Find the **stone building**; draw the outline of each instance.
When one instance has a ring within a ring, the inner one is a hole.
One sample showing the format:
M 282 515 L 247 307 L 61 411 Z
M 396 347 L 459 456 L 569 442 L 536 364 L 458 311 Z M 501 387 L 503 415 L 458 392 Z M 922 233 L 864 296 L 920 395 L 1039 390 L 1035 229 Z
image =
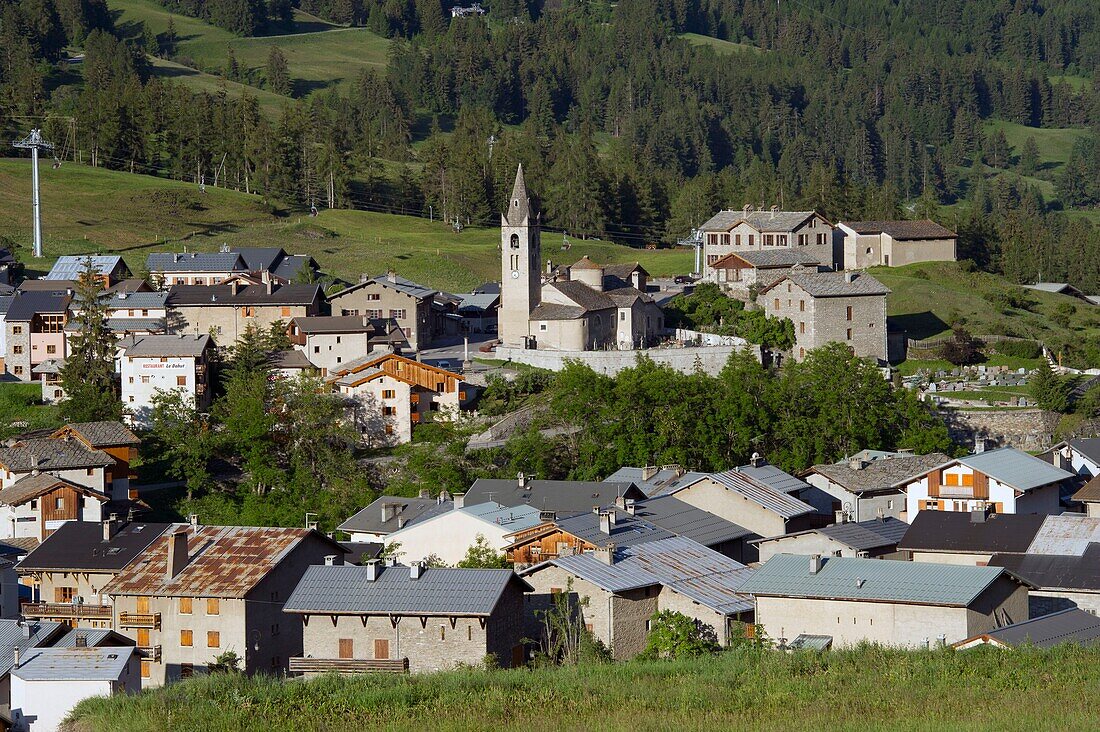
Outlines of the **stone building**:
M 853 272 L 836 273 L 811 271 L 796 266 L 786 276 L 758 292 L 758 300 L 768 316 L 792 320 L 795 332 L 794 358 L 801 361 L 809 351 L 833 342 L 846 343 L 857 356 L 885 364 L 887 359 L 886 295 L 891 291 L 869 275 Z
M 709 280 L 715 282 L 726 292 L 732 296 L 744 300 L 750 300 L 753 294 L 766 287 L 790 273 L 792 267 L 798 265 L 815 272 L 823 265 L 817 252 L 786 248 L 777 248 L 766 250 L 748 250 L 729 253 L 708 265 Z
M 299 351 L 324 375 L 373 351 L 372 338 L 377 335 L 377 328 L 367 315 L 357 316 L 318 316 L 292 319 L 289 323 L 287 333 L 293 347 Z
M 430 347 L 433 335 L 433 302 L 438 291 L 400 277 L 392 270 L 381 276 L 364 277 L 360 282 L 330 296 L 329 301 L 333 315 L 364 317 L 375 320 L 385 318 L 391 319 L 397 322 L 409 344 L 415 351 Z
M 243 672 L 279 674 L 287 670 L 290 657 L 302 654 L 302 626 L 298 617 L 282 614 L 283 605 L 309 566 L 323 562 L 328 555 L 341 559 L 345 550 L 334 541 L 313 530 L 283 528 L 203 526 L 196 522 L 172 525 L 100 590 L 111 598 L 112 627 L 147 650 L 141 671 L 144 686 L 155 686 L 205 670 L 216 656 L 231 649 L 241 657 Z
M 903 559 L 904 555 L 899 552 L 898 544 L 905 534 L 910 525 L 894 517 L 877 518 L 859 522 L 848 521 L 842 517 L 837 523 L 822 527 L 769 538 L 758 539 L 753 542 L 758 548 L 760 562 L 765 562 L 777 554 L 788 554 L 856 557 L 886 559 Z
M 915 649 L 947 645 L 1029 617 L 1028 591 L 1032 584 L 999 567 L 979 567 L 841 557 L 831 557 L 779 554 L 766 561 L 742 586 L 742 591 L 756 596 L 756 622 L 770 638 L 783 645 L 797 641 L 801 637 L 824 637 L 832 647 L 850 647 L 865 642 Z
M 243 285 L 236 280 L 225 285 L 175 285 L 169 290 L 169 331 L 197 335 L 212 335 L 220 346 L 231 346 L 251 324 L 264 331 L 277 322 L 288 323 L 294 318 L 320 315 L 325 305 L 324 295 L 319 285 L 307 284 L 294 284 L 280 285 L 270 280 L 256 285 Z
M 902 266 L 921 262 L 940 261 L 956 261 L 956 233 L 931 220 L 916 220 L 839 222 L 838 228 L 843 238 L 843 269 L 862 269 L 875 266 Z
M 9 304 L 4 320 L 6 350 L 5 363 L 6 371 L 20 381 L 32 381 L 36 376 L 31 372 L 34 367 L 48 360 L 64 359 L 66 342 L 64 330 L 72 297 L 72 290 L 56 291 L 18 291 Z
M 558 557 L 525 570 L 522 575 L 534 589 L 528 600 L 529 637 L 538 638 L 542 633 L 537 614 L 552 606 L 556 594 L 570 592 L 587 628 L 610 648 L 613 658 L 620 661 L 632 658 L 644 649 L 652 616 L 663 609 L 680 612 L 696 620 L 722 645 L 728 645 L 735 636 L 737 622 L 752 622 L 752 599 L 739 589 L 754 572 L 744 565 L 683 537 L 668 537 L 620 548 L 613 544 L 588 552 Z
M 913 478 L 949 461 L 951 457 L 942 453 L 919 455 L 908 453 L 881 453 L 857 455 L 835 463 L 814 465 L 803 476 L 805 481 L 818 489 L 830 499 L 829 513 L 842 511 L 848 520 L 860 522 L 881 516 L 899 518 L 905 515 L 906 505 L 904 488 Z
M 479 666 L 490 655 L 501 668 L 519 667 L 525 663 L 524 595 L 533 588 L 509 569 L 424 568 L 420 564 L 381 566 L 373 560 L 365 566 L 310 566 L 283 609 L 304 628 L 303 652 L 291 658 L 289 671 L 309 675 L 326 672 L 355 673 L 370 671 L 427 672 L 451 669 L 461 665 Z
M 703 279 L 715 282 L 719 273 L 711 266 L 732 252 L 771 251 L 791 249 L 811 254 L 817 263 L 830 268 L 834 268 L 837 258 L 834 253 L 834 229 L 830 223 L 814 211 L 780 211 L 776 205 L 769 210 L 755 210 L 747 204 L 742 210 L 725 210 L 718 213 L 699 227 L 703 240 L 704 268 Z

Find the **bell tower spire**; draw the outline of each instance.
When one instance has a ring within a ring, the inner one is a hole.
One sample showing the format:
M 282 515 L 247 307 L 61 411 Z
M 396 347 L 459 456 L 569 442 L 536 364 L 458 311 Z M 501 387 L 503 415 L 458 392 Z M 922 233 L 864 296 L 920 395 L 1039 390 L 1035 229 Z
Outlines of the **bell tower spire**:
M 498 313 L 498 327 L 502 344 L 509 346 L 524 346 L 530 333 L 530 313 L 541 301 L 541 275 L 540 216 L 537 199 L 528 191 L 521 163 L 517 169 L 514 186 L 505 211 L 501 216 L 501 301 Z

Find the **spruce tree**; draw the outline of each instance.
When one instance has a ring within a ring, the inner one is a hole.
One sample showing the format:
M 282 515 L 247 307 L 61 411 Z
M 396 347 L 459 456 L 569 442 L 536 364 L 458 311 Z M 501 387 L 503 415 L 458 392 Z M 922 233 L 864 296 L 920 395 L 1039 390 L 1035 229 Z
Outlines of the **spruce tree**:
M 291 78 L 286 58 L 278 46 L 272 46 L 268 57 L 266 71 L 267 88 L 274 93 L 286 96 L 290 94 L 292 90 Z
M 78 326 L 76 334 L 69 340 L 69 354 L 61 371 L 62 386 L 66 396 L 59 406 L 64 418 L 71 422 L 80 422 L 121 419 L 123 409 L 115 376 L 115 358 L 116 336 L 107 326 L 108 314 L 107 297 L 102 279 L 88 257 L 76 285 L 74 299 L 79 312 L 72 318 Z
M 1023 175 L 1032 176 L 1039 170 L 1039 150 L 1034 136 L 1029 136 L 1026 140 L 1020 158 L 1020 171 Z

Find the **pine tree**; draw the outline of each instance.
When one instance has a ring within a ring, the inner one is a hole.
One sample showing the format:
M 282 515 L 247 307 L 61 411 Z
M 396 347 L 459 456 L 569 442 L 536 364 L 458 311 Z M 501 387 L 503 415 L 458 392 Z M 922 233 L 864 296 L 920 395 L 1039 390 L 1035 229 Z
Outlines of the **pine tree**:
M 225 78 L 226 78 L 232 81 L 240 81 L 240 69 L 239 64 L 232 46 L 230 44 L 227 48 L 227 60 L 225 68 Z
M 1048 361 L 1045 357 L 1039 366 L 1031 376 L 1028 385 L 1032 396 L 1041 408 L 1045 410 L 1062 413 L 1067 412 L 1070 389 L 1070 384 L 1066 379 L 1054 373 Z
M 291 94 L 292 86 L 287 60 L 285 56 L 278 46 L 272 46 L 267 60 L 266 73 L 267 88 L 274 93 L 286 96 Z
M 124 411 L 115 377 L 115 353 L 116 335 L 107 327 L 108 309 L 104 284 L 89 257 L 75 287 L 74 303 L 79 312 L 72 318 L 79 327 L 69 342 L 69 354 L 61 371 L 61 383 L 66 396 L 60 405 L 64 418 L 71 422 L 119 420 Z
M 1021 154 L 1019 163 L 1021 175 L 1032 176 L 1039 170 L 1039 150 L 1034 136 L 1029 136 L 1026 140 Z
M 170 16 L 168 24 L 161 40 L 160 47 L 164 56 L 170 58 L 176 55 L 178 44 L 178 38 L 173 20 Z

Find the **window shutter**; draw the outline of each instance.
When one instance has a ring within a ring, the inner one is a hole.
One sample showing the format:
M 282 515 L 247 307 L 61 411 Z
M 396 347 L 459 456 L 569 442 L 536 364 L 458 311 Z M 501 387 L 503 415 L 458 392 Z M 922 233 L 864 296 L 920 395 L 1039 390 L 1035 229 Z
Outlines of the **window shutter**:
M 942 483 L 942 469 L 938 469 L 930 472 L 928 479 L 928 493 L 929 497 L 938 497 L 940 494 L 940 487 Z

